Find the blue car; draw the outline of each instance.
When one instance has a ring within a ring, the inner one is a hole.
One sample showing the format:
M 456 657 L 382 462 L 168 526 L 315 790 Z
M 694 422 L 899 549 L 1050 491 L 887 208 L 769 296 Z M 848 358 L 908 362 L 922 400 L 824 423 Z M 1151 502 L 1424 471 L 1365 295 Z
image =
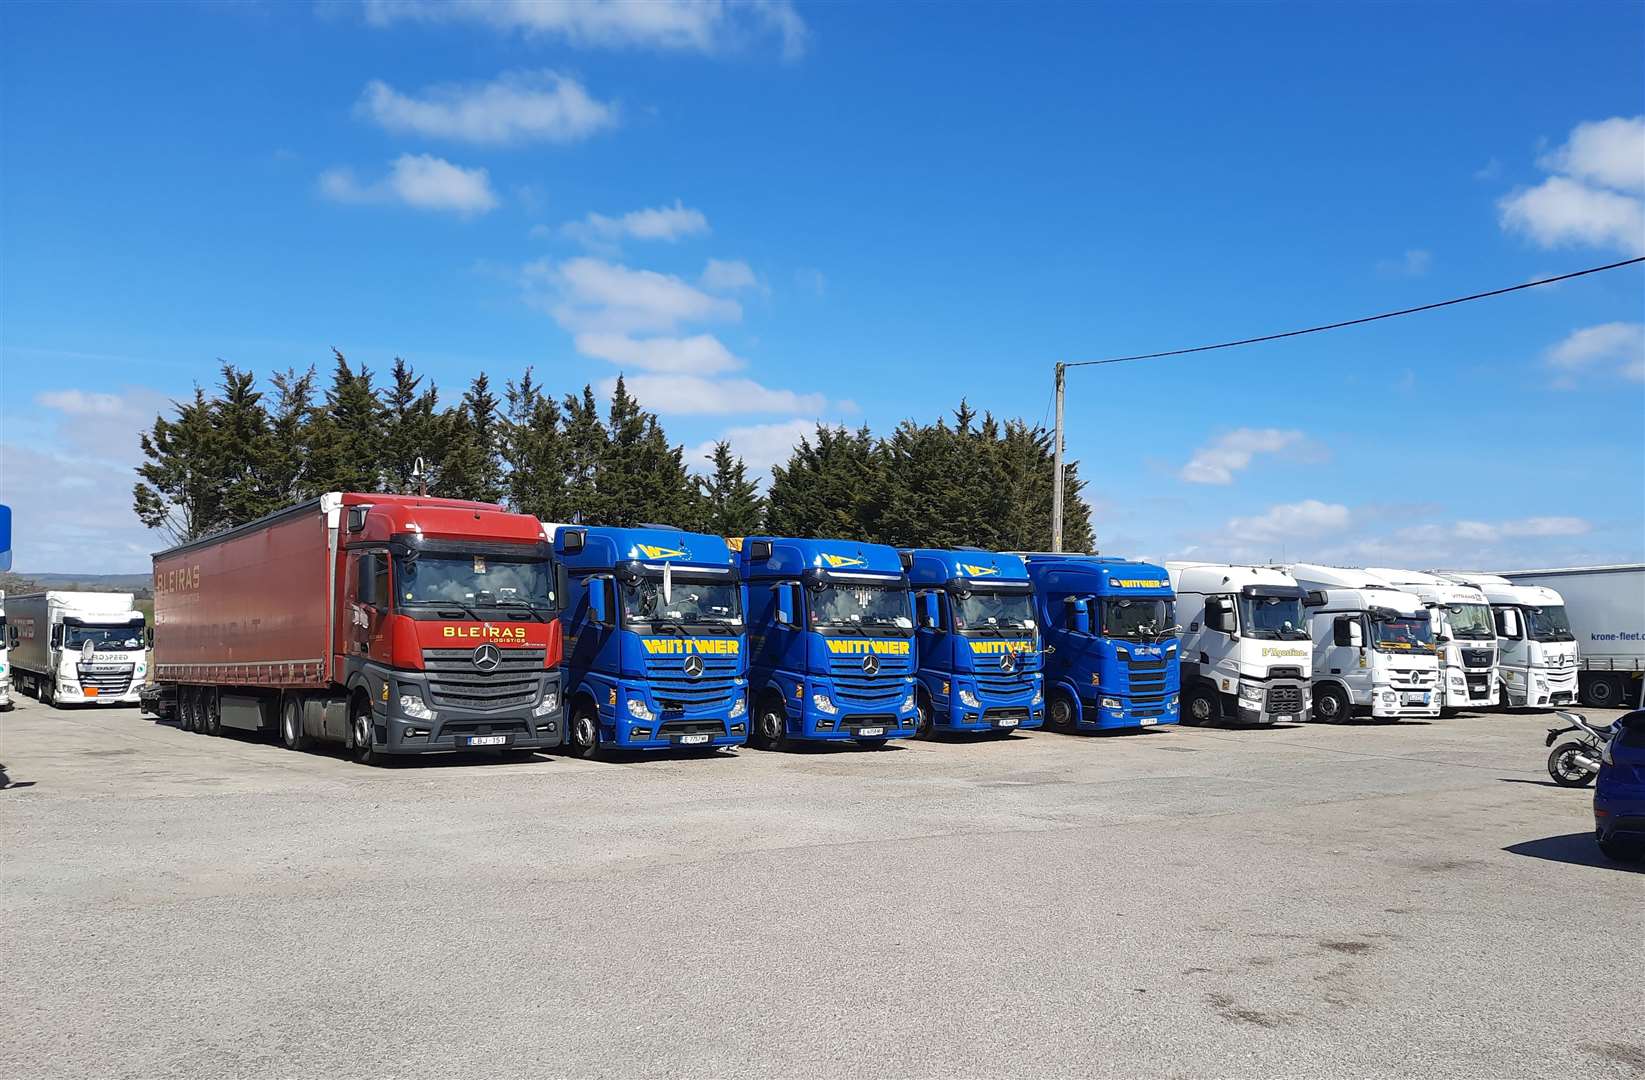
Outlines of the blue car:
M 1613 729 L 1614 733 L 1603 752 L 1594 795 L 1594 809 L 1597 843 L 1606 857 L 1623 862 L 1645 861 L 1645 710 L 1635 710 L 1618 720 Z

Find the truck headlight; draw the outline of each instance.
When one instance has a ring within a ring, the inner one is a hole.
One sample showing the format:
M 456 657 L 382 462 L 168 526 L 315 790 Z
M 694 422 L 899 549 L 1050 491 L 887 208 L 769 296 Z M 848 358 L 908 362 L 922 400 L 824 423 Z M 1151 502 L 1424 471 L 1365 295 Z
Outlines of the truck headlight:
M 971 708 L 980 708 L 980 703 L 974 693 L 968 689 L 961 689 L 958 693 L 958 697 L 963 706 Z
M 1241 683 L 1238 692 L 1238 696 L 1242 700 L 1258 703 L 1262 702 L 1264 695 L 1264 687 L 1256 684 Z
M 738 693 L 731 707 L 729 714 L 730 718 L 735 718 L 743 716 L 746 712 L 746 698 L 742 695 Z
M 1031 701 L 1031 705 L 1039 705 L 1043 703 L 1043 692 L 1037 689 Z
M 1546 690 L 1548 685 L 1544 679 L 1538 676 L 1535 680 L 1535 686 L 1537 690 Z
M 1396 694 L 1391 691 L 1384 691 L 1381 695 L 1384 702 L 1389 703 L 1393 703 L 1396 699 Z
M 820 693 L 813 693 L 812 698 L 812 704 L 819 711 L 828 715 L 836 715 L 839 710 L 831 700 L 828 695 Z
M 915 695 L 910 693 L 904 699 L 900 707 L 900 711 L 907 712 L 914 710 L 916 706 Z
M 430 720 L 434 719 L 436 714 L 427 705 L 420 694 L 402 694 L 399 698 L 399 707 L 402 714 L 413 719 Z
M 1122 704 L 1119 699 L 1111 697 L 1102 697 L 1100 700 L 1100 706 L 1105 709 L 1118 710 L 1122 708 Z
M 533 716 L 542 716 L 557 712 L 560 708 L 560 702 L 558 690 L 553 687 L 545 691 L 539 703 L 533 709 Z
M 655 719 L 655 715 L 641 698 L 633 696 L 627 696 L 625 700 L 628 713 L 635 719 L 648 722 Z

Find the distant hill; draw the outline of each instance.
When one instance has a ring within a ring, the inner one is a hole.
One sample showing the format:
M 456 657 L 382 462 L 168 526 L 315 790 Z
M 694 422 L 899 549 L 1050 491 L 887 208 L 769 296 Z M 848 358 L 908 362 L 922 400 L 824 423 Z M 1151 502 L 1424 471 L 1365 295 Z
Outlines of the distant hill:
M 0 587 L 11 595 L 41 589 L 55 589 L 92 591 L 131 592 L 145 596 L 150 592 L 152 579 L 146 574 L 17 573 L 13 572 L 0 575 Z

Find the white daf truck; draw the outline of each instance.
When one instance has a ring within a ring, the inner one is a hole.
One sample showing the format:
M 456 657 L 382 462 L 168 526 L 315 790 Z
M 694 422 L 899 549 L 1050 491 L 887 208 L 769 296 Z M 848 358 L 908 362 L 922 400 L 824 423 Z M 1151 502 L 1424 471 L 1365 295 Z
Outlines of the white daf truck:
M 8 657 L 9 651 L 9 633 L 6 628 L 5 605 L 5 591 L 0 589 L 0 709 L 10 709 L 12 705 L 11 694 L 11 675 Z
M 11 672 L 20 690 L 32 693 L 46 704 L 136 705 L 146 674 L 146 620 L 134 607 L 131 593 L 77 592 L 53 590 L 7 598 Z
M 1496 632 L 1489 602 L 1482 590 L 1429 573 L 1391 568 L 1372 567 L 1367 570 L 1393 587 L 1419 596 L 1429 611 L 1440 664 L 1441 712 L 1460 709 L 1483 709 L 1496 705 L 1500 699 Z
M 1417 595 L 1390 587 L 1385 581 L 1363 570 L 1310 564 L 1293 564 L 1285 567 L 1305 593 L 1303 600 L 1313 644 L 1313 717 L 1326 722 L 1342 722 L 1356 714 L 1378 719 L 1428 718 L 1440 712 L 1439 666 L 1429 612 Z
M 1175 595 L 1177 620 L 1182 626 L 1179 655 L 1181 668 L 1181 723 L 1191 725 L 1218 723 L 1266 724 L 1307 721 L 1310 709 L 1312 645 L 1302 603 L 1304 593 L 1291 575 L 1276 567 L 1191 562 L 1165 563 Z
M 1519 585 L 1497 575 L 1463 572 L 1443 575 L 1482 589 L 1492 606 L 1498 640 L 1502 699 L 1504 706 L 1535 708 L 1574 704 L 1577 699 L 1578 646 L 1561 595 L 1554 589 L 1538 585 Z
M 1503 572 L 1500 576 L 1518 586 L 1542 586 L 1557 590 L 1563 600 L 1570 627 L 1576 640 L 1578 692 L 1582 704 L 1606 708 L 1645 708 L 1645 686 L 1641 686 L 1645 670 L 1645 563 Z

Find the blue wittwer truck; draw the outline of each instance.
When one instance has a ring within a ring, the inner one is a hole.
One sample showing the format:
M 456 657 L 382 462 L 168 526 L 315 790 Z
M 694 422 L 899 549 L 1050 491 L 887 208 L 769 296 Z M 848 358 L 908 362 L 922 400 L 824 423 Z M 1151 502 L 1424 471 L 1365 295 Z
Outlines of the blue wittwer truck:
M 1173 593 L 1166 570 L 1158 565 L 1090 555 L 1028 554 L 1027 571 L 1035 587 L 1036 608 L 1046 644 L 1047 726 L 1060 731 L 1118 729 L 1176 723 L 1179 719 L 1179 668 Z
M 909 576 L 914 595 L 918 672 L 918 734 L 925 738 L 937 731 L 988 731 L 1000 733 L 1040 727 L 1045 715 L 1039 639 L 1032 584 L 1021 556 L 972 550 L 915 549 Z
M 742 745 L 747 740 L 748 707 L 742 590 L 734 557 L 723 538 L 653 526 L 635 528 L 558 526 L 553 546 L 567 576 L 562 610 L 569 747 L 579 756 L 594 757 L 605 747 L 636 749 L 711 748 Z
M 916 715 L 912 618 L 905 562 L 892 547 L 859 542 L 748 536 L 737 541 L 748 612 L 750 685 L 755 718 L 749 741 L 757 747 L 776 750 L 792 740 L 855 740 L 863 745 L 880 746 L 889 738 L 913 736 Z

